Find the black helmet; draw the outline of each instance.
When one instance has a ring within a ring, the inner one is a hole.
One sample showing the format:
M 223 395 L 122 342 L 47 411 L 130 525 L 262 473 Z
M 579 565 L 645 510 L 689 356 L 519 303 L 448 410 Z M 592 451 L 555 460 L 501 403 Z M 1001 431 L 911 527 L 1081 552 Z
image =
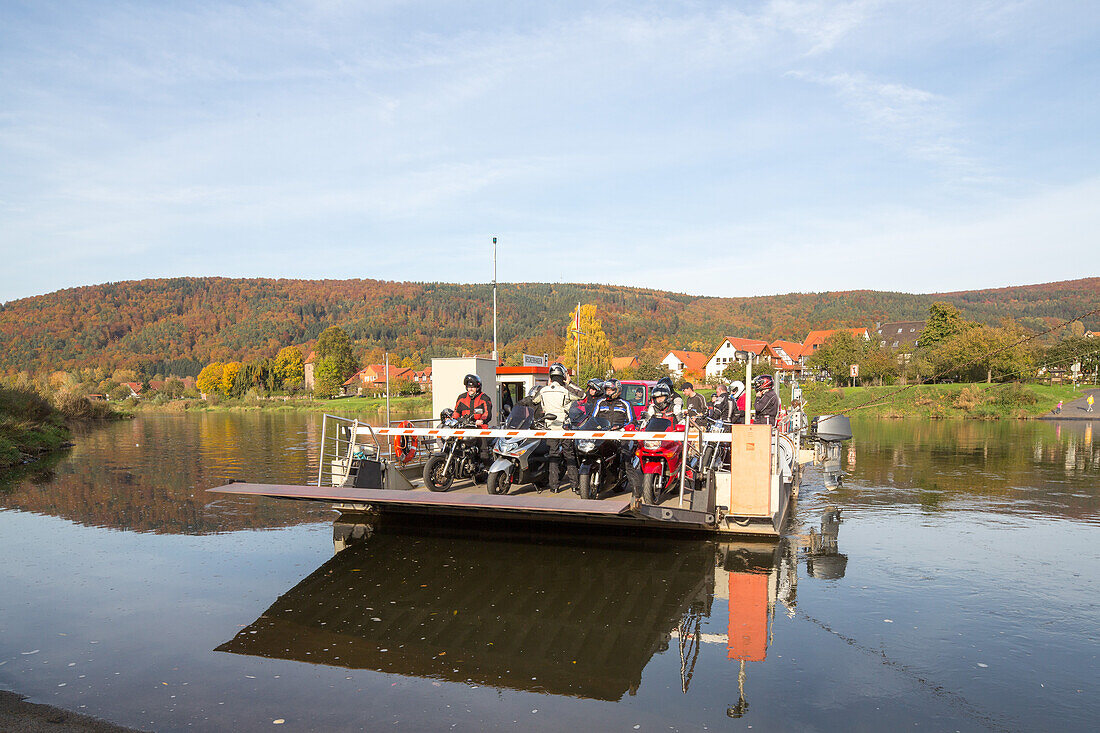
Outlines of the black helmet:
M 753 388 L 758 391 L 766 391 L 772 389 L 774 385 L 773 376 L 766 374 L 760 374 L 752 380 Z
M 587 389 L 591 389 L 596 391 L 597 393 L 603 391 L 603 380 L 595 377 L 588 380 L 587 385 Z
M 672 392 L 666 384 L 659 383 L 651 390 L 651 400 L 656 407 L 661 410 L 666 410 L 671 404 Z
M 475 386 L 480 392 L 482 387 L 482 383 L 479 377 L 475 374 L 467 374 L 463 381 L 465 387 Z
M 443 409 L 440 414 L 440 421 L 443 422 L 453 417 L 454 413 L 453 409 L 448 407 Z
M 559 362 L 555 362 L 549 366 L 549 377 L 551 381 L 556 381 L 560 383 L 564 383 L 568 377 L 568 372 L 565 366 Z
M 613 399 L 620 397 L 622 390 L 620 381 L 616 379 L 613 378 L 603 381 L 603 389 L 606 397 Z
M 657 381 L 657 385 L 666 385 L 670 392 L 674 392 L 674 383 L 671 377 L 666 376 L 661 378 Z

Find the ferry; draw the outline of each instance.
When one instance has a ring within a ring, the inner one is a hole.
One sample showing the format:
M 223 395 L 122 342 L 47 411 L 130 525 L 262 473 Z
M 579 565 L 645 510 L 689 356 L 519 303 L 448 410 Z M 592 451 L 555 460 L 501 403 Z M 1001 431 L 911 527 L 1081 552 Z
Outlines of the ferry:
M 431 420 L 378 424 L 326 414 L 323 418 L 316 483 L 305 485 L 234 483 L 215 488 L 211 492 L 323 502 L 342 512 L 413 515 L 426 526 L 449 519 L 490 520 L 511 528 L 531 523 L 583 524 L 598 532 L 617 530 L 779 538 L 800 484 L 804 464 L 823 464 L 827 474 L 839 478 L 840 444 L 852 437 L 850 422 L 844 415 L 825 415 L 809 420 L 795 407 L 776 425 L 736 424 L 721 432 L 705 432 L 689 424 L 680 432 L 546 430 L 532 429 L 444 427 Z M 637 503 L 628 489 L 598 493 L 594 498 L 582 498 L 568 488 L 560 492 L 541 491 L 536 485 L 515 485 L 506 494 L 491 494 L 477 476 L 454 481 L 443 491 L 429 489 L 424 482 L 424 468 L 451 440 L 488 439 L 682 441 L 682 455 L 701 455 L 708 445 L 728 445 L 728 460 L 707 472 L 689 468 L 690 461 L 681 461 L 679 471 L 656 503 Z M 485 365 L 441 365 L 433 359 L 433 381 L 447 373 L 481 373 Z M 499 398 L 503 393 L 493 369 L 490 385 Z M 500 367 L 515 384 L 515 368 Z M 537 367 L 529 376 L 538 377 Z

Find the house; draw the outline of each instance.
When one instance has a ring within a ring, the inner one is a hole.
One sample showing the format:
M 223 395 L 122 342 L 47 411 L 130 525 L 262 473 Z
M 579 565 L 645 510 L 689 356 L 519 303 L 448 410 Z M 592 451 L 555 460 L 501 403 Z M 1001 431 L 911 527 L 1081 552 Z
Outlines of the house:
M 635 356 L 625 356 L 623 357 L 614 357 L 611 359 L 612 371 L 617 372 L 627 369 L 639 368 L 640 364 L 640 360 Z
M 143 388 L 142 384 L 137 382 L 123 382 L 120 386 L 125 386 L 129 388 L 131 392 L 131 396 L 136 398 L 140 398 Z
M 431 366 L 423 370 L 413 370 L 410 379 L 419 385 L 425 390 L 431 390 L 432 378 L 431 380 L 432 371 Z
M 683 377 L 684 373 L 702 375 L 707 363 L 707 356 L 700 352 L 673 350 L 659 363 L 669 370 L 670 374 L 677 378 Z
M 705 367 L 705 373 L 708 378 L 718 377 L 731 363 L 745 363 L 751 358 L 754 363 L 758 363 L 768 346 L 766 341 L 733 337 L 725 337 L 707 361 Z
M 387 370 L 385 365 L 373 364 L 366 367 L 355 373 L 343 383 L 342 388 L 344 394 L 360 393 L 365 387 L 385 387 Z M 410 381 L 414 373 L 412 369 L 390 365 L 388 369 L 389 373 L 389 381 L 391 385 L 395 382 L 401 380 Z
M 919 345 L 919 337 L 927 322 L 923 321 L 907 321 L 883 323 L 876 328 L 876 333 L 881 347 L 896 349 L 901 349 L 909 353 Z
M 835 329 L 811 331 L 807 336 L 803 344 L 802 353 L 804 357 L 808 357 L 816 350 L 831 336 L 837 333 L 844 331 L 850 332 L 854 337 L 869 340 L 870 336 L 868 329 L 864 328 L 847 328 L 843 329 Z
M 764 358 L 779 374 L 789 374 L 795 377 L 801 377 L 805 366 L 802 354 L 802 344 L 780 340 L 769 343 Z
M 304 362 L 304 386 L 307 391 L 313 391 L 315 386 L 315 377 L 314 373 L 316 361 L 319 359 L 315 350 L 311 350 L 308 356 Z

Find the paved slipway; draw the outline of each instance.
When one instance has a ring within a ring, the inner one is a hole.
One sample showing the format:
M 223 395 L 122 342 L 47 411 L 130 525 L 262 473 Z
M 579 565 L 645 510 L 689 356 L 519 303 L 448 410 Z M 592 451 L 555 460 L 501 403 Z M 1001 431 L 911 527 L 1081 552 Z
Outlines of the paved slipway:
M 1047 420 L 1100 420 L 1100 389 L 1082 389 L 1079 397 L 1063 405 L 1063 410 L 1061 414 L 1055 414 L 1053 410 L 1040 418 Z M 1092 414 L 1087 412 L 1087 396 L 1091 393 L 1094 397 L 1094 405 Z
M 21 695 L 0 690 L 0 731 L 16 731 L 34 733 L 132 733 L 133 729 L 125 728 L 94 718 L 81 715 L 48 705 L 29 703 Z

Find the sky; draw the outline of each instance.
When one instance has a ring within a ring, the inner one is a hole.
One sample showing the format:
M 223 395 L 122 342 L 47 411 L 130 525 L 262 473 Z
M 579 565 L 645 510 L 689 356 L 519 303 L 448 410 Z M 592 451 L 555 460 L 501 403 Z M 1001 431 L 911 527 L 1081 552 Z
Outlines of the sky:
M 65 2 L 0 0 L 0 302 L 100 282 L 185 275 L 486 282 L 492 280 L 492 236 L 498 237 L 498 280 L 505 282 L 599 282 L 722 296 L 865 289 L 927 293 L 1100 276 L 1100 3 L 1017 0 L 678 2 L 342 2 Z

